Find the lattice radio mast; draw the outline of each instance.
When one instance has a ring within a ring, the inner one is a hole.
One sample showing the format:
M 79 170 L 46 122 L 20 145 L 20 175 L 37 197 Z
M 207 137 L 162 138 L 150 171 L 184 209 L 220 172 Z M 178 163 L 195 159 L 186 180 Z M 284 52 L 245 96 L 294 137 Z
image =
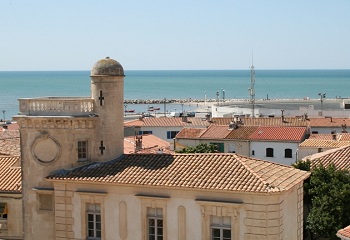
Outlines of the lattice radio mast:
M 255 71 L 253 63 L 253 55 L 252 58 L 252 64 L 250 68 L 251 80 L 251 85 L 249 89 L 250 101 L 250 102 L 252 106 L 252 116 L 254 119 L 255 115 Z

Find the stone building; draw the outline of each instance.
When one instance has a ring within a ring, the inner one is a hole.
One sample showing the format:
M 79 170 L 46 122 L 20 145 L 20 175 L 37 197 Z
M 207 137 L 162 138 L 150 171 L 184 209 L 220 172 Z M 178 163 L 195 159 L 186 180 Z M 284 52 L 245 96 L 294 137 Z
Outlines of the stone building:
M 303 231 L 303 180 L 308 177 L 309 173 L 283 165 L 233 154 L 186 154 L 182 155 L 158 154 L 123 154 L 123 96 L 124 70 L 117 61 L 107 58 L 96 62 L 91 71 L 91 97 L 83 98 L 60 98 L 56 97 L 20 99 L 20 114 L 14 118 L 20 126 L 22 167 L 22 181 L 24 228 L 24 236 L 25 240 L 52 239 L 192 239 L 302 239 Z

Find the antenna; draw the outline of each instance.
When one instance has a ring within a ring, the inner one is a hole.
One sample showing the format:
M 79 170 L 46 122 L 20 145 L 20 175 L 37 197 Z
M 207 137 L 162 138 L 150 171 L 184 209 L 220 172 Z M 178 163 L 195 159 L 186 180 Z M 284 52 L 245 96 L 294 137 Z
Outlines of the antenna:
M 250 68 L 251 80 L 251 85 L 249 89 L 250 101 L 250 102 L 252 105 L 252 117 L 255 117 L 255 71 L 253 61 L 253 51 L 252 53 L 252 64 Z

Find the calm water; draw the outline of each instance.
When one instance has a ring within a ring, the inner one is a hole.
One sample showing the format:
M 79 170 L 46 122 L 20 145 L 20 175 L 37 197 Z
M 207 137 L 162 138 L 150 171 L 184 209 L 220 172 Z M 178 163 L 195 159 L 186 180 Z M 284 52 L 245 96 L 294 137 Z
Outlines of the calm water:
M 249 99 L 250 75 L 250 70 L 217 70 L 195 71 L 125 71 L 125 99 L 204 99 L 206 93 L 207 99 L 215 99 L 218 91 L 221 99 L 224 90 L 226 99 Z M 318 98 L 318 92 L 325 93 L 327 98 L 350 97 L 350 70 L 256 70 L 256 81 L 255 86 L 257 99 L 301 98 L 305 97 Z M 17 114 L 18 108 L 18 98 L 53 96 L 90 96 L 90 84 L 89 71 L 49 71 L 45 72 L 0 72 L 0 111 L 5 110 L 6 118 Z M 179 110 L 183 107 L 179 105 L 167 106 L 168 111 Z M 127 108 L 141 111 L 146 106 L 136 106 L 128 105 Z M 196 106 L 184 106 L 185 111 Z M 159 105 L 162 112 L 164 106 Z

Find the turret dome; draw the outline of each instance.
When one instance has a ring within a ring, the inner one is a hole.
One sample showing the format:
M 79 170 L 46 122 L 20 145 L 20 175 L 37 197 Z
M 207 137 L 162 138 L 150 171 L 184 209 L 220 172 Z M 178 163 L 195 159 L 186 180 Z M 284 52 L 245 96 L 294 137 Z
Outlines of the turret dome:
M 124 76 L 124 71 L 122 65 L 117 61 L 108 57 L 104 58 L 106 59 L 102 59 L 96 62 L 92 68 L 91 72 L 91 76 Z

